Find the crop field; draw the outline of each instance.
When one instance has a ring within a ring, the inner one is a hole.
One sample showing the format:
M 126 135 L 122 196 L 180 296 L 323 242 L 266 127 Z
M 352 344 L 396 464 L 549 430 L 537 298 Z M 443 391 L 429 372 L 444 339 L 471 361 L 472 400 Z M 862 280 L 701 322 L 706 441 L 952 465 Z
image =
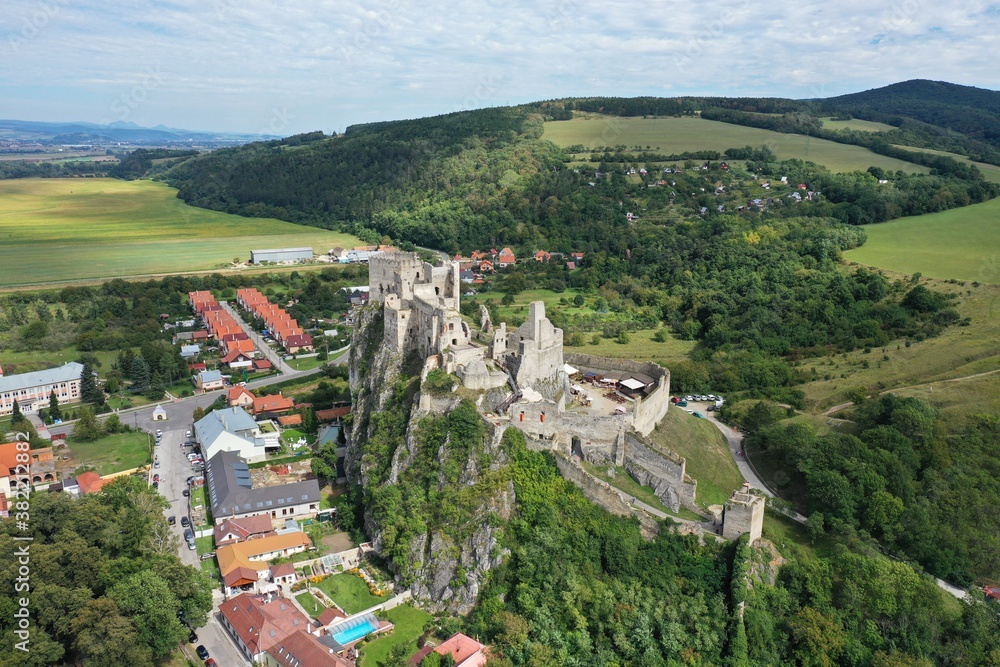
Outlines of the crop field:
M 700 150 L 712 150 L 723 151 L 728 148 L 769 146 L 779 159 L 795 158 L 812 161 L 826 166 L 833 171 L 842 172 L 866 169 L 871 166 L 878 166 L 891 171 L 901 170 L 912 173 L 926 173 L 928 169 L 908 162 L 876 154 L 864 148 L 800 135 L 782 133 L 697 118 L 670 118 L 652 119 L 607 117 L 546 122 L 543 137 L 561 146 L 581 144 L 590 149 L 600 146 L 650 146 L 651 150 L 669 154 Z
M 851 130 L 873 132 L 895 130 L 893 126 L 887 124 L 859 119 L 853 119 L 845 121 L 834 120 L 831 118 L 824 118 L 820 120 L 824 129 L 833 130 L 842 130 L 847 129 Z
M 1000 283 L 1000 197 L 980 204 L 866 226 L 868 241 L 859 248 L 843 253 L 847 260 L 904 273 L 918 272 L 929 277 L 996 283 Z
M 146 180 L 129 182 L 112 179 L 20 179 L 0 181 L 0 287 L 41 284 L 99 278 L 122 277 L 216 269 L 227 265 L 235 258 L 247 261 L 251 249 L 311 246 L 320 254 L 338 245 L 352 247 L 361 243 L 351 236 L 271 219 L 251 219 L 189 206 L 176 197 L 176 189 Z

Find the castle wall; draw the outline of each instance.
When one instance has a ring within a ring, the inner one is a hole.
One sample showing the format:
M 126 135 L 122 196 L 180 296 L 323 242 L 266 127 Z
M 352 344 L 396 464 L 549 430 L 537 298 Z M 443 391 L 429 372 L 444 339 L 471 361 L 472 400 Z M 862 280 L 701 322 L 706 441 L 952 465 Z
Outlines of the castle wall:
M 517 330 L 509 334 L 506 348 L 510 351 L 517 351 L 514 355 L 508 353 L 508 363 L 515 374 L 519 385 L 529 386 L 534 382 L 551 378 L 557 375 L 563 369 L 563 331 L 552 326 L 551 320 L 546 319 L 544 301 L 530 303 L 528 318 Z
M 557 467 L 564 478 L 571 481 L 582 490 L 589 499 L 600 505 L 613 514 L 625 516 L 636 516 L 640 521 L 644 534 L 651 535 L 657 531 L 657 522 L 645 512 L 635 510 L 625 501 L 621 492 L 600 480 L 594 478 L 581 468 L 564 457 L 557 454 L 555 458 Z
M 627 426 L 627 416 L 621 415 L 595 416 L 564 412 L 560 413 L 558 404 L 552 401 L 539 401 L 530 403 L 515 403 L 510 410 L 510 424 L 530 437 L 551 441 L 556 448 L 568 455 L 571 451 L 573 437 L 579 438 L 584 457 L 588 460 L 607 461 L 614 461 L 615 444 L 621 431 Z
M 613 359 L 577 353 L 565 353 L 565 363 L 578 367 L 596 371 L 643 376 L 656 382 L 656 388 L 646 397 L 635 401 L 632 413 L 632 426 L 634 430 L 645 436 L 651 432 L 667 412 L 670 405 L 670 372 L 653 362 L 640 362 L 624 359 Z
M 373 302 L 383 302 L 386 294 L 394 293 L 402 297 L 399 288 L 399 278 L 412 285 L 420 274 L 422 263 L 414 253 L 379 253 L 372 256 L 369 262 L 369 299 Z
M 686 475 L 686 460 L 678 455 L 655 450 L 646 445 L 641 438 L 630 432 L 625 434 L 625 450 L 624 457 L 626 468 L 633 466 L 638 466 L 649 473 L 655 482 L 661 482 L 672 488 L 681 505 L 694 507 L 697 488 L 697 482 Z M 643 482 L 656 488 L 657 484 L 649 484 L 650 479 Z

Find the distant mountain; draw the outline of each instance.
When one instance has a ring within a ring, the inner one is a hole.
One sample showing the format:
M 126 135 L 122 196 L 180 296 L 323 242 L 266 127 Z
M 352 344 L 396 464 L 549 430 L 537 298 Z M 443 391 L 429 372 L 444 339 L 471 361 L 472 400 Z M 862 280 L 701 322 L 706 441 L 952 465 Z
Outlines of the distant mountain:
M 906 117 L 957 132 L 1000 148 L 1000 92 L 987 89 L 929 80 L 916 79 L 862 92 L 818 100 L 821 109 L 848 114 L 860 118 L 884 122 L 899 126 Z
M 113 143 L 117 142 L 166 144 L 179 142 L 194 143 L 240 143 L 280 138 L 273 135 L 203 132 L 171 128 L 160 125 L 153 128 L 145 128 L 131 122 L 117 121 L 104 125 L 86 122 L 51 122 L 12 120 L 0 120 L 0 130 L 6 138 L 22 141 L 33 141 L 48 144 Z

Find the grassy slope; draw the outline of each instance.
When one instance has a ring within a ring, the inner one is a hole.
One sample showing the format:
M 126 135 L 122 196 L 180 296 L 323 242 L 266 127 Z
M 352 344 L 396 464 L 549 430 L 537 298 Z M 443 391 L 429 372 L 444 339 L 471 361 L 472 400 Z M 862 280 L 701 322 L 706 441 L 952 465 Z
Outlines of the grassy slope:
M 806 410 L 817 411 L 846 402 L 848 392 L 860 385 L 874 391 L 934 383 L 902 392 L 923 397 L 943 409 L 944 416 L 960 417 L 971 412 L 1000 411 L 1000 373 L 954 382 L 941 381 L 992 371 L 1000 367 L 1000 286 L 983 284 L 979 286 L 947 284 L 936 280 L 926 280 L 925 285 L 934 290 L 960 295 L 956 308 L 961 316 L 972 318 L 968 327 L 950 326 L 941 336 L 912 344 L 908 349 L 900 340 L 866 354 L 861 350 L 830 358 L 809 359 L 801 366 L 807 373 L 816 368 L 819 379 L 802 385 L 806 395 Z M 831 376 L 829 380 L 822 379 L 827 373 Z M 866 360 L 870 368 L 863 368 Z
M 897 147 L 907 150 L 917 151 L 931 154 L 951 157 L 956 160 L 963 163 L 976 166 L 983 174 L 985 180 L 996 183 L 1000 183 L 1000 166 L 979 162 L 973 161 L 962 155 L 945 151 L 931 149 L 897 145 Z
M 768 145 L 779 159 L 799 158 L 822 164 L 834 171 L 864 170 L 873 165 L 894 171 L 919 172 L 926 173 L 928 169 L 900 160 L 878 155 L 864 148 L 798 135 L 786 134 L 696 118 L 674 118 L 652 119 L 630 118 L 594 118 L 547 122 L 543 137 L 561 146 L 581 144 L 589 148 L 612 145 L 647 146 L 664 153 L 704 150 L 722 150 L 749 145 L 757 147 Z
M 391 634 L 376 639 L 362 648 L 359 664 L 363 667 L 380 667 L 384 665 L 389 653 L 395 645 L 402 643 L 409 645 L 410 656 L 418 650 L 417 641 L 423 631 L 423 626 L 433 618 L 430 614 L 411 606 L 403 605 L 390 610 L 385 615 L 387 619 L 395 625 Z
M 824 129 L 833 130 L 838 130 L 847 129 L 859 131 L 877 132 L 880 131 L 889 131 L 897 129 L 890 125 L 882 123 L 858 119 L 853 119 L 846 121 L 836 121 L 829 118 L 823 118 L 821 120 Z
M 971 206 L 896 220 L 865 227 L 869 239 L 863 246 L 845 253 L 845 259 L 905 273 L 919 272 L 925 275 L 945 279 L 954 279 L 994 283 L 1000 283 L 1000 265 L 997 260 L 1000 255 L 1000 198 Z
M 615 339 L 602 338 L 598 345 L 591 345 L 593 333 L 584 333 L 585 345 L 578 347 L 565 347 L 565 352 L 586 354 L 614 358 L 623 358 L 641 361 L 653 361 L 668 366 L 673 362 L 689 359 L 691 351 L 695 348 L 695 341 L 684 341 L 671 335 L 666 342 L 661 343 L 653 340 L 654 330 L 641 330 L 628 333 L 629 343 L 621 344 Z
M 655 443 L 686 458 L 686 473 L 698 481 L 698 487 L 696 501 L 701 505 L 723 504 L 733 491 L 741 486 L 743 479 L 729 451 L 727 442 L 719 430 L 706 420 L 696 418 L 677 408 L 671 407 L 664 418 L 649 437 Z
M 22 179 L 0 181 L 0 286 L 6 286 L 99 277 L 112 277 L 219 268 L 237 257 L 247 261 L 251 249 L 310 245 L 321 253 L 333 246 L 359 243 L 354 237 L 271 219 L 250 219 L 189 206 L 176 198 L 174 188 L 149 181 L 128 182 L 111 179 Z

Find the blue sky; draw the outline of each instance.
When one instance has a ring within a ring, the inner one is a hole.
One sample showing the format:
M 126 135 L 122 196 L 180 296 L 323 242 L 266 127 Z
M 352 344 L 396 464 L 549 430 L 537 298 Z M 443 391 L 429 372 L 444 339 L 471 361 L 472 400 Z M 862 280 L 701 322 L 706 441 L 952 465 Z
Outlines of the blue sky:
M 1000 3 L 974 0 L 945 3 L 922 0 L 833 0 L 826 2 L 681 0 L 614 3 L 579 0 L 421 0 L 314 1 L 266 0 L 8 0 L 0 17 L 0 117 L 33 120 L 110 122 L 118 120 L 191 129 L 288 134 L 319 129 L 329 133 L 357 122 L 425 116 L 472 108 L 582 95 L 677 95 L 692 94 L 818 97 L 854 92 L 912 78 L 925 78 L 1000 89 Z

